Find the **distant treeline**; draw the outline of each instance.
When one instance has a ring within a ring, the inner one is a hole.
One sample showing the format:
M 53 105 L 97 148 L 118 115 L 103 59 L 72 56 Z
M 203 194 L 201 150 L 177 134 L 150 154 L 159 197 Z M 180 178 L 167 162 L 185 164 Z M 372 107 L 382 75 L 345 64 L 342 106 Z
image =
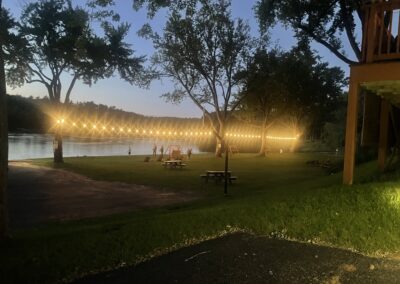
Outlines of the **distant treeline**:
M 41 101 L 40 99 L 26 98 L 19 96 L 12 95 L 8 95 L 7 99 L 8 113 L 8 126 L 10 132 L 26 132 L 43 133 L 49 130 L 51 118 L 41 110 L 39 101 Z
M 53 112 L 55 108 L 47 98 L 42 98 L 24 97 L 16 95 L 8 95 L 8 110 L 9 132 L 27 132 L 44 133 L 49 132 L 58 118 L 64 118 L 70 122 L 83 123 L 107 123 L 135 125 L 141 127 L 145 125 L 151 126 L 156 125 L 162 127 L 176 127 L 188 129 L 195 127 L 203 127 L 202 119 L 196 118 L 153 117 L 125 111 L 112 106 L 108 106 L 91 102 L 77 103 L 71 103 L 66 106 L 64 104 L 57 114 Z

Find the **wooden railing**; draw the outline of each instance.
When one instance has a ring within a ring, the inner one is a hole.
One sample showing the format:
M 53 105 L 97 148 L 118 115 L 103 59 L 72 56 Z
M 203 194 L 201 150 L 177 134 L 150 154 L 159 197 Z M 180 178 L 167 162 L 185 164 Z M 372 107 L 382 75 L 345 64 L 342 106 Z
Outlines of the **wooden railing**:
M 378 61 L 393 60 L 400 60 L 400 0 L 377 0 L 375 1 L 368 1 L 369 3 L 365 5 L 363 24 L 363 34 L 362 51 L 363 63 L 369 63 Z

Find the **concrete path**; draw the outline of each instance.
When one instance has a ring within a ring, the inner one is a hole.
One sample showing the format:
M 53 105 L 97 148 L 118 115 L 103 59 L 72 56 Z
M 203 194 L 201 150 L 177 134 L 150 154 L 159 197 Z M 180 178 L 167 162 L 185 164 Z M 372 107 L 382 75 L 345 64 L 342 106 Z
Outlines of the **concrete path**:
M 400 283 L 400 261 L 395 260 L 371 258 L 345 250 L 255 236 L 244 234 L 236 234 L 209 241 L 190 247 L 184 248 L 133 267 L 129 267 L 84 278 L 75 282 L 76 284 L 107 283 L 113 284 L 144 283 L 263 283 L 325 283 L 329 284 L 350 283 L 381 283 L 385 284 Z
M 188 192 L 174 192 L 156 189 L 150 187 L 120 183 L 95 181 L 80 175 L 61 170 L 56 170 L 32 165 L 27 162 L 11 162 L 9 168 L 9 186 L 8 191 L 11 228 L 29 227 L 53 221 L 87 218 L 137 210 L 145 208 L 152 208 L 190 201 L 200 197 Z

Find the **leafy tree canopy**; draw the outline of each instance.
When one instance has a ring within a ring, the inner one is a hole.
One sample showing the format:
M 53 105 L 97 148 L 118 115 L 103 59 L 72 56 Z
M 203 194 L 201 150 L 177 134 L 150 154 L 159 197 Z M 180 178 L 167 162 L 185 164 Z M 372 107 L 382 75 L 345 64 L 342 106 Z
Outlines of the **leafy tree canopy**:
M 357 19 L 361 21 L 363 17 L 362 8 L 362 0 L 326 0 L 322 1 L 310 0 L 303 1 L 293 0 L 259 0 L 255 6 L 261 29 L 266 30 L 275 25 L 278 21 L 293 29 L 300 40 L 305 38 L 314 40 L 327 48 L 343 61 L 350 64 L 355 62 L 347 56 L 343 49 L 344 44 L 343 39 L 347 38 L 348 42 L 352 48 L 358 61 L 361 61 L 361 51 L 360 44 L 357 40 L 356 28 L 357 24 Z
M 122 23 L 115 26 L 109 21 L 102 21 L 104 36 L 97 35 L 93 28 L 93 15 L 99 15 L 89 13 L 84 7 L 73 7 L 70 0 L 41 0 L 27 5 L 23 11 L 20 22 L 17 26 L 17 37 L 24 41 L 24 46 L 17 51 L 17 64 L 7 66 L 7 77 L 10 84 L 14 86 L 26 83 L 39 83 L 44 85 L 48 91 L 49 98 L 56 102 L 60 102 L 62 85 L 61 78 L 62 74 L 68 74 L 73 77 L 65 96 L 65 102 L 68 102 L 76 80 L 82 80 L 87 84 L 91 84 L 97 80 L 107 78 L 118 72 L 121 78 L 133 84 L 145 83 L 144 76 L 145 71 L 143 67 L 144 58 L 134 56 L 134 52 L 124 40 L 130 27 L 127 23 Z M 111 1 L 104 1 L 104 5 L 108 3 Z
M 195 7 L 196 3 L 202 1 L 194 0 L 133 0 L 133 7 L 136 11 L 145 6 L 148 12 L 148 16 L 149 18 L 153 18 L 158 10 L 165 8 L 182 10 L 186 9 L 190 7 L 192 8 Z
M 179 5 L 172 5 L 169 9 L 169 16 L 162 36 L 152 32 L 149 26 L 142 30 L 142 35 L 146 35 L 153 40 L 156 51 L 153 61 L 158 69 L 160 76 L 170 78 L 176 83 L 174 91 L 163 95 L 168 101 L 179 102 L 186 97 L 190 98 L 199 108 L 203 109 L 210 120 L 217 136 L 222 138 L 226 121 L 229 113 L 236 106 L 231 104 L 235 96 L 239 91 L 241 81 L 236 76 L 245 66 L 246 61 L 252 48 L 252 40 L 249 34 L 249 25 L 241 19 L 232 19 L 230 12 L 230 1 L 220 0 L 200 0 L 198 5 L 187 5 L 183 11 Z M 217 120 L 206 110 L 210 107 L 215 114 Z
M 284 118 L 291 122 L 292 127 L 299 128 L 300 124 L 319 124 L 315 127 L 320 129 L 324 121 L 329 121 L 331 114 L 343 97 L 342 89 L 345 85 L 345 77 L 343 71 L 336 67 L 330 67 L 312 52 L 307 43 L 302 44 L 287 52 L 276 50 L 269 51 L 265 48 L 259 49 L 251 61 L 246 71 L 242 73 L 245 84 L 244 92 L 247 94 L 241 104 L 247 116 L 264 128 L 268 128 L 275 120 Z

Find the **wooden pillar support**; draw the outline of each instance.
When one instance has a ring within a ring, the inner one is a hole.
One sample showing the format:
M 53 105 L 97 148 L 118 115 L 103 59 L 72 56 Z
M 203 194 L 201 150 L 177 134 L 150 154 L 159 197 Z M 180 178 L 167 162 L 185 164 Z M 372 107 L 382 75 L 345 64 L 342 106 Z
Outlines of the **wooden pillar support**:
M 380 120 L 379 142 L 378 155 L 378 166 L 380 171 L 383 172 L 385 169 L 387 155 L 388 149 L 388 141 L 389 123 L 390 107 L 390 103 L 383 99 L 381 103 Z
M 350 84 L 348 98 L 346 129 L 345 147 L 343 180 L 343 184 L 350 185 L 353 183 L 354 170 L 355 164 L 356 142 L 357 128 L 358 112 L 358 108 L 359 86 L 358 82 L 351 81 Z

